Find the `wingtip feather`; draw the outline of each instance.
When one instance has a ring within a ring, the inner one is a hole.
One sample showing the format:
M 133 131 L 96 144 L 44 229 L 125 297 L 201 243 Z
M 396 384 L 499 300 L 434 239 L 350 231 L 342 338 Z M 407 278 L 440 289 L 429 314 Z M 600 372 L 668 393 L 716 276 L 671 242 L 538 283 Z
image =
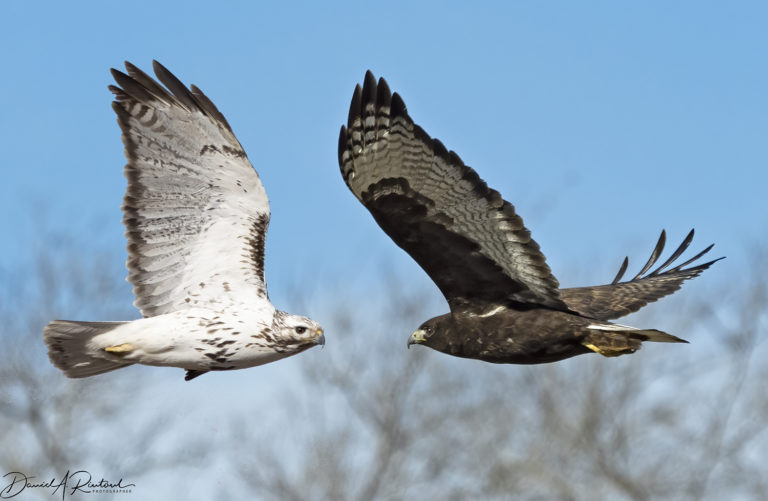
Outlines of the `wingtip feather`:
M 376 79 L 372 72 L 368 70 L 365 75 L 363 88 L 362 95 L 362 100 L 363 106 L 370 104 L 375 104 L 377 91 Z
M 357 84 L 354 89 L 349 111 L 347 123 L 347 128 L 351 129 L 356 118 L 360 117 L 362 112 L 362 90 L 361 85 Z
M 380 77 L 378 81 L 377 90 L 377 99 L 376 104 L 377 108 L 389 108 L 391 104 L 392 97 L 390 89 L 386 81 L 383 77 Z
M 396 92 L 392 94 L 390 114 L 392 118 L 399 117 L 397 116 L 406 118 L 408 117 L 406 105 L 400 95 Z
M 338 150 L 338 160 L 339 166 L 343 166 L 343 154 L 346 150 L 347 146 L 347 128 L 342 124 L 339 135 Z
M 173 95 L 179 103 L 190 111 L 197 110 L 202 108 L 188 88 L 171 72 L 164 66 L 156 60 L 153 60 L 153 69 L 157 78 Z

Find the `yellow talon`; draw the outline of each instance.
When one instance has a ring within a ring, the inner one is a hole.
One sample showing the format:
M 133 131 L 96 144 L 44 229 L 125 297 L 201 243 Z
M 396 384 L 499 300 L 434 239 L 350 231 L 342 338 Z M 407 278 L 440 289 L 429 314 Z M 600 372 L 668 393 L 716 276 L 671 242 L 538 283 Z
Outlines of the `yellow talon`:
M 129 343 L 125 343 L 123 344 L 114 346 L 106 347 L 104 350 L 107 352 L 119 354 L 124 354 L 133 351 L 133 346 Z
M 633 353 L 629 350 L 626 351 L 622 350 L 618 350 L 604 349 L 590 343 L 581 343 L 586 347 L 593 351 L 606 357 L 615 357 L 620 356 L 626 353 Z
M 601 349 L 593 344 L 589 343 L 583 343 L 584 346 L 597 353 L 601 353 L 602 351 Z

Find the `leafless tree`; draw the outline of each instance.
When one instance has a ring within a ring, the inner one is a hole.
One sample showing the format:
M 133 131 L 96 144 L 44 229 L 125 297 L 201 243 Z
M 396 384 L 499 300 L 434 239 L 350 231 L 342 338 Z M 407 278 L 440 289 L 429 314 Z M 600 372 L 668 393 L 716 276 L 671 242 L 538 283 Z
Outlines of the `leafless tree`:
M 60 479 L 68 471 L 86 470 L 116 480 L 120 478 L 131 479 L 148 471 L 184 465 L 187 457 L 205 458 L 204 449 L 195 441 L 179 441 L 177 446 L 164 447 L 162 452 L 148 454 L 152 444 L 168 435 L 169 423 L 166 417 L 136 412 L 143 395 L 145 376 L 141 370 L 114 373 L 82 380 L 69 380 L 49 363 L 42 337 L 42 329 L 49 320 L 66 315 L 71 318 L 132 318 L 138 314 L 131 307 L 130 291 L 122 277 L 124 273 L 119 258 L 108 253 L 80 252 L 67 241 L 52 241 L 31 263 L 30 268 L 0 271 L 0 439 L 0 476 L 7 472 L 21 472 L 38 480 Z M 51 490 L 32 489 L 23 495 L 50 498 Z M 195 454 L 178 454 L 183 445 Z
M 55 252 L 43 253 L 27 273 L 0 269 L 0 469 L 59 476 L 69 469 L 85 468 L 130 479 L 164 467 L 168 473 L 163 479 L 179 494 L 190 477 L 175 467 L 201 472 L 214 463 L 219 475 L 233 473 L 237 482 L 215 487 L 216 493 L 247 491 L 259 499 L 594 499 L 768 499 L 764 467 L 768 445 L 768 397 L 762 385 L 768 375 L 765 359 L 768 333 L 768 287 L 761 279 L 768 270 L 766 254 L 756 255 L 752 276 L 706 290 L 692 286 L 625 323 L 663 328 L 693 341 L 691 345 L 651 345 L 634 355 L 611 360 L 590 354 L 549 366 L 500 366 L 449 357 L 422 347 L 405 350 L 406 337 L 420 322 L 445 308 L 436 293 L 406 288 L 407 279 L 393 280 L 382 300 L 368 291 L 344 298 L 334 293 L 332 315 L 324 320 L 329 342 L 325 350 L 311 350 L 293 362 L 304 369 L 296 381 L 276 385 L 279 398 L 249 412 L 217 410 L 217 417 L 233 414 L 229 436 L 206 437 L 193 420 L 178 424 L 179 415 L 137 406 L 152 385 L 146 376 L 152 369 L 133 368 L 85 380 L 68 380 L 49 364 L 41 338 L 42 326 L 53 317 L 128 319 L 136 315 L 119 257 L 79 253 L 64 242 L 54 245 Z M 184 409 L 193 409 L 208 400 L 203 391 Z M 140 483 L 147 495 L 155 492 L 149 480 Z M 299 311 L 318 311 L 309 304 L 303 306 L 292 304 Z
M 410 291 L 404 286 L 393 286 L 384 304 L 366 306 L 358 300 L 339 305 L 327 330 L 330 344 L 323 356 L 307 358 L 304 378 L 277 408 L 274 421 L 256 426 L 246 420 L 234 427 L 237 469 L 245 487 L 262 499 L 319 499 L 356 500 L 389 499 L 726 499 L 768 499 L 767 454 L 768 396 L 763 387 L 768 371 L 765 362 L 768 319 L 767 253 L 756 254 L 754 274 L 738 283 L 728 282 L 699 294 L 694 286 L 626 322 L 661 327 L 691 339 L 692 345 L 649 345 L 637 354 L 610 360 L 591 354 L 548 366 L 499 366 L 450 357 L 418 347 L 405 351 L 406 336 L 428 316 L 423 291 Z

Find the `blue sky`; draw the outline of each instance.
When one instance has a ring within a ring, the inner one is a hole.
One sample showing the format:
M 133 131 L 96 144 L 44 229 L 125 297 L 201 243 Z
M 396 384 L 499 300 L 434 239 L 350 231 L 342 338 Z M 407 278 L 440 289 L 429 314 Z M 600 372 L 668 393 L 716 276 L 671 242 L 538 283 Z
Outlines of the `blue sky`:
M 148 71 L 157 58 L 184 82 L 199 85 L 227 117 L 266 186 L 274 213 L 267 243 L 267 274 L 273 298 L 302 276 L 331 288 L 349 281 L 381 280 L 375 269 L 385 263 L 428 283 L 416 265 L 383 234 L 341 181 L 336 162 L 337 133 L 346 116 L 353 87 L 369 68 L 402 95 L 414 120 L 456 152 L 518 209 L 564 286 L 586 276 L 590 282 L 609 280 L 625 253 L 640 267 L 662 227 L 667 229 L 671 246 L 695 226 L 697 248 L 716 241 L 715 254 L 729 257 L 708 274 L 745 271 L 750 242 L 763 241 L 768 225 L 768 147 L 768 29 L 768 8 L 762 2 L 486 2 L 335 2 L 231 2 L 214 8 L 208 2 L 51 2 L 43 4 L 6 0 L 0 3 L 0 138 L 2 154 L 0 271 L 15 269 L 56 235 L 69 235 L 78 246 L 124 253 L 120 207 L 124 188 L 122 143 L 111 105 L 109 69 L 129 60 Z
M 114 257 L 115 281 L 122 281 L 125 246 L 120 208 L 125 187 L 123 147 L 111 103 L 109 68 L 129 60 L 149 72 L 152 59 L 161 61 L 184 82 L 197 84 L 225 114 L 265 184 L 272 206 L 266 265 L 270 294 L 277 307 L 325 321 L 327 312 L 298 310 L 291 302 L 295 288 L 305 286 L 315 301 L 330 305 L 340 296 L 355 310 L 345 289 L 373 292 L 359 302 L 376 303 L 375 291 L 387 290 L 388 269 L 412 281 L 415 291 L 434 286 L 416 264 L 389 240 L 345 186 L 337 169 L 337 139 L 354 87 L 369 68 L 402 95 L 413 119 L 455 152 L 518 209 L 564 286 L 610 281 L 624 255 L 630 254 L 632 272 L 643 264 L 663 227 L 674 246 L 695 226 L 694 251 L 715 241 L 714 257 L 729 256 L 682 291 L 702 290 L 728 277 L 748 273 L 751 245 L 765 241 L 768 228 L 768 2 L 663 2 L 264 2 L 136 1 L 44 2 L 0 0 L 0 235 L 0 277 L 32 263 L 37 252 L 54 246 L 62 234 L 86 256 L 91 250 Z M 270 399 L 264 383 L 297 376 L 306 358 L 334 351 L 333 333 L 328 331 L 328 346 L 269 366 L 182 383 L 180 370 L 151 369 L 158 385 L 147 390 L 147 402 L 157 402 L 157 413 L 207 410 L 201 426 L 219 426 L 219 417 L 231 414 L 232 391 L 246 391 L 250 399 Z M 404 349 L 407 332 L 396 332 L 392 340 Z M 130 287 L 125 283 L 125 305 L 131 304 Z M 67 318 L 75 313 L 61 310 L 56 316 Z

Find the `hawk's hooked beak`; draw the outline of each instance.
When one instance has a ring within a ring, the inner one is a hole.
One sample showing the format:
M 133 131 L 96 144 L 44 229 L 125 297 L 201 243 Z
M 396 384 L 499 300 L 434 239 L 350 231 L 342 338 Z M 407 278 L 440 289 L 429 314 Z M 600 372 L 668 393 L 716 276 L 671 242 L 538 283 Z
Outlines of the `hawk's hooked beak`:
M 425 331 L 421 329 L 418 329 L 409 337 L 408 342 L 408 348 L 414 344 L 422 344 L 425 340 Z
M 320 327 L 316 332 L 317 336 L 315 339 L 315 343 L 324 347 L 325 343 L 325 339 L 324 332 Z

